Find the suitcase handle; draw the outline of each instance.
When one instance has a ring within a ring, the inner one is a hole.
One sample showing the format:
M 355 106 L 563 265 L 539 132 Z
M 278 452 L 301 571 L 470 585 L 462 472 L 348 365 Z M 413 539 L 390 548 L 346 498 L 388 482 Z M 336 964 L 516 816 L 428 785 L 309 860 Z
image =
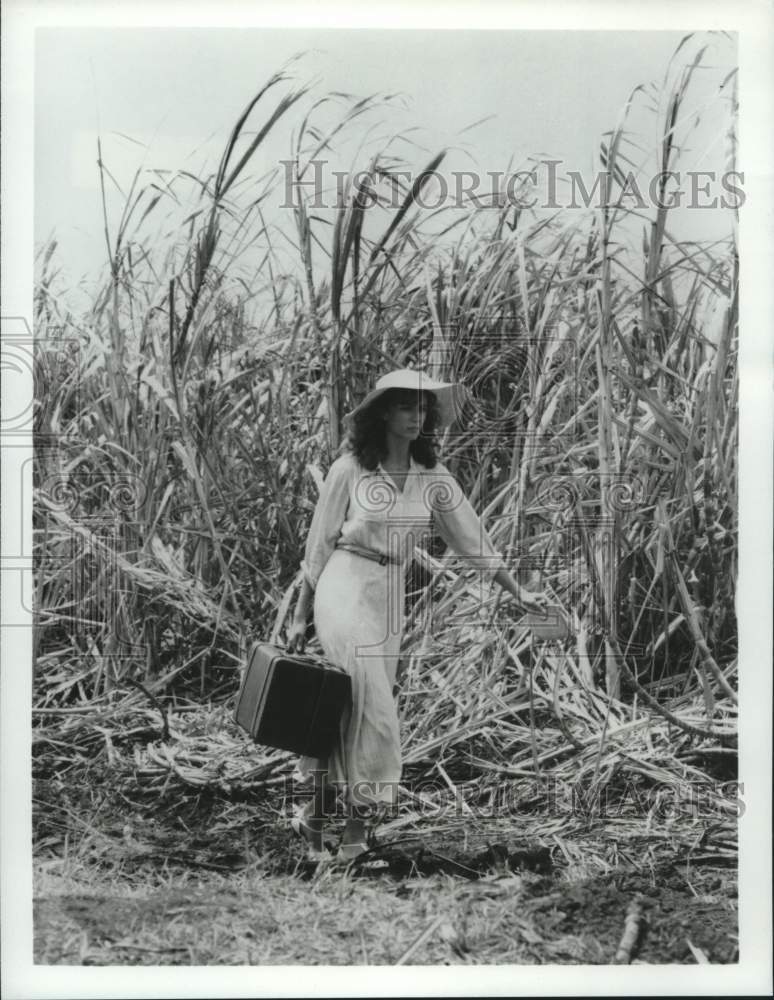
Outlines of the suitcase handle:
M 289 657 L 293 657 L 303 661 L 304 659 L 313 661 L 319 664 L 323 664 L 329 668 L 345 673 L 347 673 L 343 668 L 327 659 L 324 655 L 305 651 L 303 653 L 291 652 L 287 647 L 287 643 L 274 642 L 261 640 L 257 640 L 250 645 L 251 649 L 258 645 L 268 645 L 273 647 L 279 652 Z

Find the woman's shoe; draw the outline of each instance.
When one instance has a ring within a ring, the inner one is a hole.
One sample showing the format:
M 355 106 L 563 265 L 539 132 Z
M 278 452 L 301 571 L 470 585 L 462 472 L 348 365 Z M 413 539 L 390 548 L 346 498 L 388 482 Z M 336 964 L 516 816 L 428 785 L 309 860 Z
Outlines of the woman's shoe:
M 336 855 L 336 860 L 341 863 L 350 863 L 369 850 L 369 845 L 364 842 L 353 842 L 355 843 L 341 844 Z
M 349 865 L 357 864 L 358 870 L 365 871 L 374 871 L 388 869 L 390 864 L 385 860 L 377 858 L 369 859 L 370 847 L 364 843 L 354 843 L 350 844 L 342 844 L 333 860 L 338 864 Z
M 325 846 L 321 848 L 317 846 L 318 838 L 317 832 L 304 821 L 303 814 L 299 813 L 290 820 L 290 825 L 291 829 L 295 834 L 306 842 L 307 846 L 307 859 L 315 862 L 330 860 L 332 856 Z

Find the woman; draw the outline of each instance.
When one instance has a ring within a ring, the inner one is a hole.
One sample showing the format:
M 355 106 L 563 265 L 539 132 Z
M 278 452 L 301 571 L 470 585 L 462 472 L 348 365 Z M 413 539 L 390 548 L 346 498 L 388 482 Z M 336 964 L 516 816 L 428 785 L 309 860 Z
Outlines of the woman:
M 366 398 L 345 418 L 350 428 L 344 451 L 331 465 L 316 505 L 302 563 L 303 581 L 288 637 L 288 649 L 301 651 L 312 605 L 317 636 L 327 659 L 345 668 L 352 679 L 352 705 L 343 718 L 339 741 L 327 760 L 301 758 L 298 769 L 301 778 L 316 775 L 314 799 L 293 821 L 293 829 L 307 840 L 311 857 L 324 857 L 324 818 L 331 810 L 337 788 L 346 790 L 347 818 L 338 858 L 347 862 L 367 849 L 367 820 L 378 808 L 394 803 L 401 772 L 399 725 L 393 691 L 403 629 L 405 572 L 416 544 L 426 544 L 433 525 L 448 546 L 511 594 L 522 606 L 539 610 L 544 599 L 526 593 L 513 578 L 457 482 L 435 456 L 434 430 L 453 421 L 458 384 L 438 382 L 420 371 L 398 370 L 381 377 Z

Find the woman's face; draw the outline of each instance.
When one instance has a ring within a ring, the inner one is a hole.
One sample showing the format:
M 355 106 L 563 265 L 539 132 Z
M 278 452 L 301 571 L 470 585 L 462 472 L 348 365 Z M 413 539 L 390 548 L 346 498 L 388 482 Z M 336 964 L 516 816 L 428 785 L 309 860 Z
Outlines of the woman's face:
M 410 393 L 390 403 L 385 413 L 385 424 L 387 433 L 399 438 L 414 440 L 418 438 L 421 432 L 427 412 L 427 406 L 424 396 L 420 393 Z

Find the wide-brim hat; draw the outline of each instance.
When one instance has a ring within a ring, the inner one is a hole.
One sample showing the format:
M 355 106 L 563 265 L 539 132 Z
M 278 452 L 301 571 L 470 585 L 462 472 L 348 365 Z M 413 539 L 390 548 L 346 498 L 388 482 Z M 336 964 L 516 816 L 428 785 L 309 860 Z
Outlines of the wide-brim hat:
M 465 399 L 466 390 L 462 384 L 439 381 L 422 371 L 411 369 L 399 369 L 381 376 L 376 382 L 374 387 L 356 407 L 344 416 L 344 420 L 351 423 L 355 416 L 368 408 L 381 396 L 390 389 L 404 389 L 431 392 L 435 395 L 438 403 L 440 424 L 447 426 L 459 418 Z

